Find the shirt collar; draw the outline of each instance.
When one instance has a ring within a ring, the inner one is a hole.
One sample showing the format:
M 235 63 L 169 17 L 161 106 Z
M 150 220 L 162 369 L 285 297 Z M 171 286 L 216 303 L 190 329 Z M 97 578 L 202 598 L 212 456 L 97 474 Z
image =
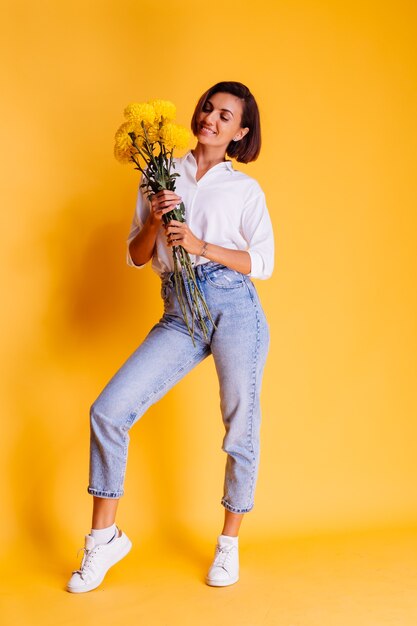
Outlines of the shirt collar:
M 227 159 L 227 160 L 220 162 L 214 166 L 212 167 L 218 167 L 220 166 L 225 169 L 230 169 L 228 170 L 234 171 L 233 165 L 231 160 Z M 184 161 L 187 160 L 195 165 L 196 165 L 196 161 L 195 158 L 190 149 L 185 153 L 183 157 L 182 157 Z

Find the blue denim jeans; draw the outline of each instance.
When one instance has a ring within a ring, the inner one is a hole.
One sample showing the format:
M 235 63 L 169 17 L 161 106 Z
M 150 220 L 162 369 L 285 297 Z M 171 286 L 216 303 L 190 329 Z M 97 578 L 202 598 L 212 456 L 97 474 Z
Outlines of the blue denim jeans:
M 204 336 L 196 319 L 195 324 L 195 348 L 184 322 L 175 289 L 173 271 L 161 275 L 161 295 L 164 307 L 163 316 L 151 329 L 143 341 L 116 372 L 90 407 L 90 460 L 88 493 L 98 497 L 117 498 L 123 496 L 130 428 L 143 416 L 147 409 L 164 396 L 173 386 L 206 357 L 213 355 L 220 388 L 220 406 L 225 432 L 221 449 L 227 454 L 222 498 L 220 502 L 226 509 L 240 514 L 252 510 L 259 465 L 261 412 L 260 397 L 262 378 L 270 341 L 269 327 L 254 284 L 248 276 L 215 262 L 211 261 L 195 266 L 197 284 L 204 295 L 208 308 L 217 328 L 205 317 L 209 332 L 208 339 Z

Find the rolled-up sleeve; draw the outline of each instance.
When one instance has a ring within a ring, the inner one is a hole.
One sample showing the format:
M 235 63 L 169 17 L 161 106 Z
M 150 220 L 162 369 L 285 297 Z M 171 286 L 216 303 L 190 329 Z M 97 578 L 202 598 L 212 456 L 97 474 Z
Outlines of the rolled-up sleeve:
M 248 250 L 251 260 L 251 270 L 248 276 L 260 279 L 268 279 L 272 274 L 274 266 L 274 234 L 272 224 L 266 203 L 265 194 L 261 188 L 257 186 L 256 190 L 250 194 L 245 203 L 242 216 L 242 232 L 244 237 L 248 243 Z
M 130 230 L 127 241 L 127 252 L 126 259 L 128 265 L 140 269 L 145 267 L 146 263 L 139 265 L 135 264 L 129 251 L 129 243 L 133 240 L 143 227 L 144 224 L 150 212 L 150 203 L 140 186 L 143 181 L 143 173 L 141 173 L 138 190 L 136 204 Z

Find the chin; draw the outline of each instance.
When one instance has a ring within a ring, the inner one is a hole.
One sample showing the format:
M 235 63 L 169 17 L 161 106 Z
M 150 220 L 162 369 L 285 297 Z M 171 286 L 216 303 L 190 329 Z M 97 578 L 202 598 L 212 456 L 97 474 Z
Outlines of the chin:
M 215 143 L 213 140 L 215 139 L 210 137 L 209 137 L 199 132 L 197 136 L 200 143 L 208 144 Z

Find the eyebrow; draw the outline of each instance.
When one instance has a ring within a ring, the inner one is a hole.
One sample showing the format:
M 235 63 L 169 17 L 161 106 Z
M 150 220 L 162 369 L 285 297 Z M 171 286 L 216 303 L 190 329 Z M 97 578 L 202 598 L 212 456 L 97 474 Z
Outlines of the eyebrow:
M 233 111 L 228 110 L 228 109 L 223 108 L 219 110 L 224 111 L 226 111 L 230 113 L 231 113 L 232 116 L 234 116 L 232 112 Z M 208 103 L 212 106 L 213 106 L 212 102 L 209 100 L 207 100 L 206 103 Z

